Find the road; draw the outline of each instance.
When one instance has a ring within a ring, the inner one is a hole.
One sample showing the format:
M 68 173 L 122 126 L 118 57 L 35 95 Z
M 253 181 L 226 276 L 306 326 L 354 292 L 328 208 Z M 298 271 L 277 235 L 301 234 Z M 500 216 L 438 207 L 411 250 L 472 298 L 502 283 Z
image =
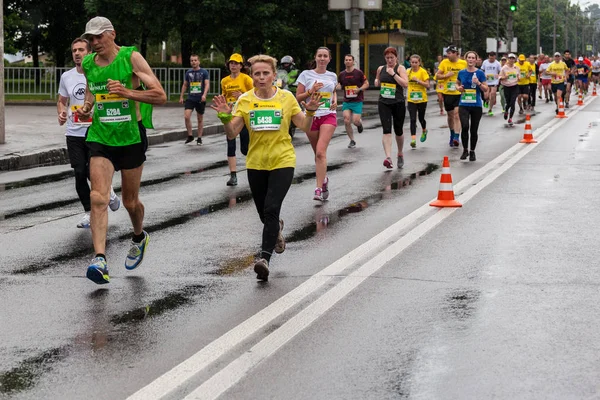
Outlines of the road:
M 92 255 L 90 231 L 74 228 L 81 215 L 68 165 L 0 174 L 0 249 L 0 397 L 20 399 L 150 399 L 209 398 L 238 399 L 482 399 L 577 399 L 600 398 L 600 324 L 597 317 L 600 302 L 597 235 L 600 135 L 598 131 L 600 102 L 590 96 L 583 107 L 572 107 L 566 120 L 554 119 L 553 107 L 542 103 L 532 121 L 537 145 L 517 144 L 523 133 L 523 118 L 510 130 L 499 115 L 482 120 L 476 162 L 459 162 L 460 150 L 448 149 L 445 117 L 429 115 L 430 138 L 415 150 L 406 149 L 404 170 L 385 171 L 382 165 L 381 130 L 378 120 L 367 120 L 356 149 L 348 149 L 343 127 L 339 127 L 328 151 L 331 198 L 321 206 L 311 199 L 315 184 L 312 150 L 303 134 L 294 138 L 298 159 L 295 179 L 282 209 L 288 246 L 284 254 L 273 257 L 269 283 L 256 282 L 251 263 L 259 249 L 261 229 L 244 173 L 239 173 L 240 185 L 228 188 L 223 136 L 208 136 L 203 147 L 170 143 L 150 148 L 140 196 L 146 207 L 146 227 L 152 239 L 143 266 L 130 273 L 122 267 L 131 230 L 125 209 L 110 214 L 107 254 L 112 283 L 100 288 L 85 278 L 85 270 Z M 460 209 L 435 209 L 427 205 L 437 194 L 442 156 L 448 155 Z

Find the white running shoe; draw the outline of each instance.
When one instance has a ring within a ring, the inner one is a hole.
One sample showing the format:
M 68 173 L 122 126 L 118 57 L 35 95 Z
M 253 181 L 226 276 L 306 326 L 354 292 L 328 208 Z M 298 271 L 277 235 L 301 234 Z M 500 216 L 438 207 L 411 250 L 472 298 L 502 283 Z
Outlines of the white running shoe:
M 118 197 L 114 191 L 113 187 L 111 185 L 111 192 L 110 196 L 109 207 L 113 212 L 118 210 L 120 208 L 121 202 L 120 198 Z
M 90 215 L 87 211 L 77 225 L 78 228 L 82 228 L 89 229 L 90 227 Z

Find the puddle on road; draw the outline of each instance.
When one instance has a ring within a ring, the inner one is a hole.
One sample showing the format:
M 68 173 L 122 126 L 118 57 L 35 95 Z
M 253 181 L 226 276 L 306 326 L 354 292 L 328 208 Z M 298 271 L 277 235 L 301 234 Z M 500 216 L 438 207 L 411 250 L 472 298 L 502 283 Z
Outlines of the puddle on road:
M 472 316 L 476 309 L 475 303 L 479 300 L 480 292 L 475 290 L 467 289 L 457 289 L 446 298 L 445 308 L 451 316 L 460 321 L 468 319 Z
M 227 160 L 223 160 L 209 165 L 205 167 L 194 170 L 188 170 L 184 172 L 175 174 L 160 178 L 145 180 L 141 182 L 141 187 L 146 187 L 171 181 L 182 177 L 183 176 L 193 175 L 227 166 Z M 80 202 L 78 198 L 74 198 L 68 200 L 58 201 L 27 208 L 4 215 L 0 218 L 9 219 L 42 211 L 46 211 L 63 207 Z M 56 177 L 60 175 L 66 175 L 61 178 L 57 178 L 53 175 L 39 178 L 34 178 L 22 181 L 6 184 L 5 187 L 9 189 L 19 188 L 57 181 L 68 178 L 73 176 L 72 170 L 67 173 L 57 174 Z M 115 192 L 120 193 L 120 189 L 115 189 Z M 28 182 L 36 180 L 34 183 Z
M 191 302 L 193 297 L 205 291 L 207 285 L 189 285 L 176 291 L 167 293 L 166 295 L 158 299 L 151 301 L 148 305 L 110 317 L 110 322 L 114 325 L 139 322 L 147 319 L 161 315 L 167 312 L 178 308 Z
M 351 214 L 359 213 L 387 198 L 390 191 L 398 190 L 411 185 L 414 180 L 421 176 L 426 176 L 439 169 L 439 165 L 435 164 L 427 164 L 426 168 L 420 171 L 413 173 L 406 177 L 402 177 L 387 184 L 382 191 L 373 195 L 369 196 L 364 199 L 350 204 L 338 210 L 331 213 L 326 212 L 322 207 L 318 208 L 315 215 L 315 220 L 300 228 L 293 231 L 288 235 L 285 235 L 286 243 L 300 242 L 312 238 L 317 234 L 338 222 L 343 218 Z M 221 276 L 234 275 L 242 272 L 251 266 L 259 254 L 256 253 L 230 259 L 225 262 L 216 270 L 208 273 Z
M 69 170 L 58 173 L 39 177 L 30 178 L 19 181 L 8 183 L 2 185 L 4 190 L 8 190 L 27 187 L 32 186 L 49 183 L 55 182 L 73 177 L 74 175 L 73 170 Z
M 400 177 L 392 182 L 389 182 L 380 192 L 369 196 L 359 201 L 352 203 L 345 207 L 331 213 L 326 212 L 320 207 L 315 216 L 315 221 L 301 228 L 294 231 L 289 235 L 286 236 L 286 241 L 290 243 L 302 241 L 309 239 L 333 224 L 335 224 L 344 217 L 350 214 L 359 213 L 378 203 L 387 198 L 389 192 L 401 189 L 411 185 L 418 177 L 428 175 L 439 168 L 439 165 L 430 163 L 422 170 L 411 174 L 407 177 Z
M 36 356 L 23 360 L 15 367 L 5 372 L 0 373 L 0 393 L 9 394 L 26 390 L 34 386 L 41 375 L 51 370 L 54 364 L 64 359 L 68 354 L 67 346 L 48 350 Z

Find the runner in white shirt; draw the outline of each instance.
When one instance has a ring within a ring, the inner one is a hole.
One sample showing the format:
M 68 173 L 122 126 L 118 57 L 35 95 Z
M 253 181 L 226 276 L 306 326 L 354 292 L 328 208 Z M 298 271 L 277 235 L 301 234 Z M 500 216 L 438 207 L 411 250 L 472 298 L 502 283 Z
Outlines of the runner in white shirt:
M 598 56 L 593 56 L 592 65 L 592 82 L 594 82 L 594 84 L 598 84 L 600 81 L 600 60 Z
M 547 103 L 553 100 L 551 88 L 551 76 L 546 73 L 547 68 L 550 64 L 549 56 L 544 56 L 544 59 L 542 63 L 539 67 L 539 73 L 541 80 L 541 85 L 543 89 L 545 98 Z
M 486 77 L 486 82 L 489 88 L 488 101 L 489 106 L 488 115 L 493 117 L 493 108 L 496 103 L 496 96 L 497 90 L 499 83 L 499 76 L 501 68 L 500 63 L 496 59 L 496 53 L 491 51 L 488 55 L 488 59 L 482 62 L 481 69 L 484 73 Z
M 78 115 L 75 110 L 83 106 L 86 89 L 86 79 L 81 66 L 83 59 L 91 50 L 90 43 L 86 39 L 77 38 L 72 43 L 71 47 L 73 60 L 76 67 L 62 74 L 60 80 L 57 105 L 58 121 L 60 125 L 67 124 L 66 137 L 67 148 L 71 165 L 74 170 L 76 190 L 85 212 L 77 226 L 77 228 L 90 228 L 90 217 L 89 213 L 91 208 L 90 195 L 90 188 L 88 184 L 89 172 L 89 152 L 85 140 L 87 130 L 91 124 L 91 118 L 85 121 L 79 120 Z M 110 209 L 114 211 L 118 210 L 120 206 L 120 199 L 111 188 Z
M 298 102 L 306 101 L 317 90 L 322 96 L 322 104 L 316 112 L 310 131 L 307 135 L 315 155 L 316 173 L 316 188 L 314 194 L 314 200 L 321 201 L 327 200 L 329 193 L 328 186 L 329 180 L 327 176 L 327 149 L 337 124 L 336 112 L 337 102 L 336 88 L 337 84 L 337 75 L 325 69 L 331 60 L 331 51 L 326 47 L 318 47 L 315 56 L 315 68 L 303 71 L 297 79 L 298 85 L 296 95 Z

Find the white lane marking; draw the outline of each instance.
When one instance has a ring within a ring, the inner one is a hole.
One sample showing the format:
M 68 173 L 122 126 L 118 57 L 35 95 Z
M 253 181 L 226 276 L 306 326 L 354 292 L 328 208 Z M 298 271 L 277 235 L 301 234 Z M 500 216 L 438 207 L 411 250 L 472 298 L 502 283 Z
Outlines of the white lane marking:
M 406 228 L 428 214 L 437 211 L 428 205 L 433 199 L 378 234 L 371 239 L 334 262 L 282 297 L 215 340 L 193 355 L 128 397 L 128 400 L 137 400 L 160 399 L 181 386 L 188 380 L 271 322 L 299 303 L 305 298 L 316 291 L 331 280 L 333 276 L 338 275 L 361 259 L 386 244 L 390 237 L 394 237 L 402 232 Z M 488 172 L 503 162 L 513 153 L 524 146 L 534 146 L 518 143 L 513 146 L 479 169 L 457 183 L 454 187 L 456 192 L 466 189 Z M 543 131 L 545 127 L 557 122 L 553 119 L 542 127 L 535 130 L 535 134 Z
M 394 243 L 384 249 L 370 261 L 364 264 L 289 320 L 250 349 L 213 376 L 184 398 L 183 400 L 216 399 L 248 374 L 254 367 L 273 354 L 326 312 L 368 278 L 459 209 L 453 208 L 446 208 L 440 210 L 422 222 Z M 498 178 L 537 146 L 529 144 L 523 148 L 510 159 L 503 165 L 457 198 L 464 205 Z M 537 138 L 538 144 L 542 142 L 567 121 L 563 119 L 550 128 L 546 126 L 545 132 Z M 576 115 L 581 108 L 573 111 L 572 115 Z

